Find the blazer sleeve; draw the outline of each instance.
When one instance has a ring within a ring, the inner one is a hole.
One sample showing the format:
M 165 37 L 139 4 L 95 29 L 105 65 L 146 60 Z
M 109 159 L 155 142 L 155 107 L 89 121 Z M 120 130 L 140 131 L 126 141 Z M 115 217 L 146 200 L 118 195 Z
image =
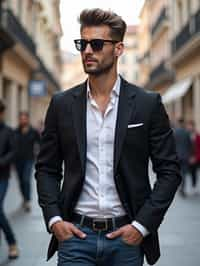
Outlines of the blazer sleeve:
M 54 96 L 51 101 L 46 114 L 44 130 L 41 137 L 40 148 L 36 163 L 36 169 L 35 176 L 37 184 L 38 197 L 39 205 L 41 206 L 43 213 L 47 229 L 49 232 L 48 223 L 51 218 L 55 216 L 61 216 L 58 202 L 59 200 L 60 188 L 62 177 L 62 158 L 60 149 L 60 145 L 58 135 L 57 119 L 56 110 L 56 96 Z
M 14 139 L 14 131 L 10 128 L 8 128 L 7 131 L 7 151 L 4 155 L 0 157 L 0 167 L 5 167 L 11 164 L 14 160 L 14 158 L 16 150 Z
M 150 157 L 152 161 L 153 169 L 156 174 L 157 178 L 155 183 L 151 194 L 137 214 L 135 220 L 142 224 L 143 226 L 147 228 L 149 232 L 154 232 L 157 230 L 161 223 L 167 210 L 172 202 L 175 195 L 177 189 L 181 181 L 180 170 L 177 156 L 176 152 L 175 143 L 172 130 L 170 127 L 169 120 L 167 114 L 161 101 L 160 95 L 156 94 L 156 97 L 152 113 L 151 114 L 149 130 L 149 141 Z

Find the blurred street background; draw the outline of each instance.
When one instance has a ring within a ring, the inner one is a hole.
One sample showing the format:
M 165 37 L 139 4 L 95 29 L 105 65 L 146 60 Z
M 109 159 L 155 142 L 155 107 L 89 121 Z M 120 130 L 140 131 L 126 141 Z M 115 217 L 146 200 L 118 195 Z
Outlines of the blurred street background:
M 103 0 L 99 1 L 89 0 L 69 2 L 65 0 L 0 0 L 0 97 L 6 105 L 6 123 L 14 129 L 18 126 L 19 113 L 24 110 L 30 114 L 30 124 L 40 133 L 43 128 L 44 117 L 50 100 L 54 93 L 67 89 L 85 80 L 86 77 L 82 69 L 80 56 L 72 45 L 75 38 L 79 38 L 79 26 L 77 18 L 82 9 L 97 7 L 111 9 L 123 17 L 128 25 L 127 32 L 125 38 L 125 51 L 119 62 L 119 73 L 130 82 L 149 90 L 155 91 L 161 94 L 172 125 L 176 133 L 177 128 L 186 130 L 191 138 L 191 156 L 187 159 L 191 170 L 186 172 L 184 185 L 178 193 L 160 230 L 162 256 L 156 266 L 200 266 L 200 160 L 200 121 L 200 0 L 139 0 L 109 1 Z M 49 235 L 46 233 L 40 210 L 37 204 L 35 182 L 32 178 L 33 199 L 30 212 L 25 212 L 21 206 L 22 200 L 17 183 L 16 172 L 13 168 L 4 207 L 19 242 L 20 256 L 16 261 L 11 262 L 7 260 L 7 246 L 2 232 L 0 232 L 0 265 L 27 266 L 56 265 L 56 257 L 47 264 L 45 261 Z

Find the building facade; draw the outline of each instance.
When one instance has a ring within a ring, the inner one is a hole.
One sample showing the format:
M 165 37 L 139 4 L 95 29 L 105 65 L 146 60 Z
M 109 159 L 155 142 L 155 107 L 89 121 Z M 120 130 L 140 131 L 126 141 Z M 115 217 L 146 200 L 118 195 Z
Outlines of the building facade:
M 130 82 L 136 84 L 138 84 L 139 77 L 138 52 L 139 47 L 138 40 L 138 26 L 136 25 L 129 25 L 127 28 L 127 32 L 126 32 L 124 40 L 125 50 L 121 57 L 120 56 L 119 65 L 119 73 L 126 79 Z
M 149 79 L 150 69 L 150 39 L 151 41 L 149 27 L 150 29 L 150 8 L 149 1 L 145 1 L 139 16 L 140 20 L 140 22 L 138 32 L 138 36 L 139 50 L 138 48 L 139 58 L 138 60 L 139 64 L 139 84 L 143 87 L 145 87 Z
M 38 0 L 2 0 L 0 8 L 0 97 L 4 99 L 7 106 L 6 119 L 11 126 L 16 127 L 18 122 L 18 113 L 23 110 L 30 112 L 31 121 L 36 127 L 43 118 L 50 98 L 55 91 L 60 89 L 59 79 L 60 79 L 61 60 L 59 44 L 61 33 L 59 6 L 59 1 L 55 0 L 46 1 Z
M 171 54 L 170 63 L 176 74 L 176 80 L 174 85 L 171 89 L 171 97 L 169 96 L 170 92 L 163 96 L 171 117 L 183 117 L 187 120 L 194 120 L 199 131 L 200 129 L 200 4 L 199 0 L 169 0 L 171 9 L 171 46 Z
M 198 129 L 200 130 L 200 78 L 199 80 L 200 72 L 200 4 L 199 0 L 146 0 L 141 13 L 139 44 L 143 47 L 144 38 L 142 34 L 146 25 L 146 34 L 149 38 L 146 53 L 148 56 L 148 65 L 149 74 L 145 84 L 144 77 L 141 81 L 141 85 L 143 85 L 148 89 L 157 91 L 161 94 L 171 120 L 176 120 L 180 118 L 187 120 L 194 120 Z M 144 52 L 140 56 L 140 73 L 142 77 L 147 73 L 144 62 L 146 57 Z
M 169 63 L 169 59 L 171 55 L 170 42 L 170 8 L 168 0 L 149 0 L 149 7 L 151 14 L 149 17 L 150 46 L 150 68 L 149 79 L 145 86 L 149 89 L 155 90 L 162 94 L 173 82 L 175 76 L 173 71 Z
M 77 54 L 75 55 L 71 53 L 64 51 L 62 53 L 62 79 L 61 77 L 62 90 L 66 90 L 71 88 L 76 85 L 81 83 L 87 79 L 87 75 L 84 72 L 81 60 L 81 58 L 80 54 Z

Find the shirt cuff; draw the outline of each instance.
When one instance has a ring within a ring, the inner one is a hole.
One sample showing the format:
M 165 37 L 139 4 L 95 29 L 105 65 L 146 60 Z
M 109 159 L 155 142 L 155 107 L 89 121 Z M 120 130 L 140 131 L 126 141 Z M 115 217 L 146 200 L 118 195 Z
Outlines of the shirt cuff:
M 134 221 L 132 222 L 132 226 L 133 226 L 144 236 L 142 237 L 146 237 L 149 233 L 149 231 L 142 225 L 136 221 Z
M 62 221 L 62 218 L 59 216 L 56 216 L 52 217 L 49 221 L 48 225 L 50 232 L 51 230 L 51 228 L 53 224 L 59 221 Z

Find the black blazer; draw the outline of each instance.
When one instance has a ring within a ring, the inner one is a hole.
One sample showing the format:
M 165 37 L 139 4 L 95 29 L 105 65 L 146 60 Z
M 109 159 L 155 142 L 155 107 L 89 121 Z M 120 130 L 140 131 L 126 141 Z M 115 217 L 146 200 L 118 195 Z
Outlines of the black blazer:
M 14 136 L 12 129 L 3 123 L 0 123 L 0 179 L 3 178 L 9 178 L 10 174 L 10 168 L 12 161 L 13 163 L 15 153 Z
M 115 135 L 114 158 L 114 176 L 115 182 L 120 199 L 131 220 L 136 220 L 149 230 L 150 234 L 145 238 L 142 244 L 147 260 L 149 264 L 154 264 L 160 256 L 159 244 L 157 231 L 181 181 L 174 140 L 172 131 L 169 125 L 168 118 L 158 94 L 147 92 L 142 89 L 130 84 L 122 78 Z M 48 223 L 51 217 L 59 215 L 64 219 L 69 220 L 79 197 L 84 182 L 86 161 L 86 91 L 86 82 L 64 92 L 55 95 L 52 99 L 47 112 L 44 131 L 42 135 L 41 148 L 36 165 L 36 176 L 39 199 L 39 203 L 42 209 L 48 231 Z M 157 181 L 152 192 L 149 181 L 148 170 L 149 157 L 151 158 L 154 170 L 157 174 Z M 48 259 L 52 256 L 57 248 L 57 239 L 53 236 L 50 243 L 48 253 Z M 135 124 L 143 122 L 142 126 L 128 129 L 128 124 Z M 62 165 L 64 161 L 64 177 L 62 187 L 60 190 L 61 181 L 63 176 L 62 171 Z

